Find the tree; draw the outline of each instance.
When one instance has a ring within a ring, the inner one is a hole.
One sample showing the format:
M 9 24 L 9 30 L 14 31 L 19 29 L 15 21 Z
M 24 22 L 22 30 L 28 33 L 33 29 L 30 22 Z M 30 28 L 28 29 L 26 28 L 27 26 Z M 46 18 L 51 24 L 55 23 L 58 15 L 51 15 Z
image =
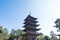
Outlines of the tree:
M 2 26 L 0 26 L 0 39 L 2 40 L 3 39 L 2 32 Z
M 55 34 L 52 30 L 50 34 L 51 36 L 51 40 L 57 40 L 56 34 Z
M 0 40 L 4 40 L 8 39 L 8 30 L 7 29 L 2 27 L 1 25 L 0 27 Z
M 24 33 L 22 30 L 18 29 L 16 30 L 12 29 L 10 34 L 10 38 L 11 37 L 14 39 L 18 39 L 18 37 Z
M 23 31 L 19 29 L 17 30 L 16 31 L 16 35 L 19 36 L 23 34 Z
M 3 30 L 3 34 L 4 38 L 2 39 L 8 39 L 8 31 L 5 27 Z
M 10 37 L 14 38 L 12 39 L 16 38 L 16 30 L 12 29 L 10 35 Z
M 46 39 L 44 40 L 49 40 L 51 39 L 47 36 L 43 37 Z
M 42 35 L 39 36 L 39 40 L 50 40 L 50 37 L 46 36 L 42 34 Z
M 60 19 L 58 19 L 60 18 L 56 19 L 55 24 L 57 25 L 55 27 L 60 29 Z
M 39 40 L 45 40 L 44 35 L 43 34 L 39 36 Z
M 17 29 L 15 35 L 16 33 L 16 39 L 18 40 L 19 36 L 22 35 L 22 31 L 19 29 Z
M 0 27 L 0 33 L 2 33 L 2 29 L 3 29 L 1 25 Z

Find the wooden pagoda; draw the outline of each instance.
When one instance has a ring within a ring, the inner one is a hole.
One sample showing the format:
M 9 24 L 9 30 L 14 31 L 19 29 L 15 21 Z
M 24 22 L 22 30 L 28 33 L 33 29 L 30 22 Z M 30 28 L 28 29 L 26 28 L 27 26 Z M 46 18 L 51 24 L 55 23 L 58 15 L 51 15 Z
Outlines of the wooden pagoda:
M 29 14 L 25 20 L 23 21 L 25 21 L 24 24 L 26 25 L 22 26 L 26 29 L 22 30 L 27 33 L 25 34 L 26 40 L 37 40 L 37 36 L 41 34 L 41 33 L 36 32 L 41 29 L 37 29 L 36 27 L 40 25 L 36 24 L 38 22 L 37 20 L 36 22 L 37 18 L 35 18 L 30 15 Z

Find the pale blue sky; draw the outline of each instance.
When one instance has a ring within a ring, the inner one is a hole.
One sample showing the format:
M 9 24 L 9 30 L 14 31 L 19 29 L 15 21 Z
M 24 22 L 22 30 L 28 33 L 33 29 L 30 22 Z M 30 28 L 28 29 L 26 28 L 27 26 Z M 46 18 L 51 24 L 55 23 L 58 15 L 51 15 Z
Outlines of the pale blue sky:
M 28 15 L 31 10 L 31 14 L 33 17 L 37 17 L 40 25 L 39 28 L 41 28 L 41 31 L 39 31 L 46 35 L 50 35 L 49 34 L 51 30 L 55 32 L 56 34 L 56 28 L 52 27 L 55 25 L 54 22 L 57 18 L 60 18 L 60 0 L 0 0 L 0 23 L 3 27 L 8 29 L 10 33 L 11 29 L 15 28 L 13 29 L 23 29 L 23 26 L 22 28 L 24 20 Z

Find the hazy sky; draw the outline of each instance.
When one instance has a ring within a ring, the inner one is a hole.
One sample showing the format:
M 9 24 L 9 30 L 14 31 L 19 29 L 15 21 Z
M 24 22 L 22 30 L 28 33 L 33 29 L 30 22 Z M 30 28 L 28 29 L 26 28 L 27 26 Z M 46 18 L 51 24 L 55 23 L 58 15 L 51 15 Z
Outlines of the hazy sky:
M 28 15 L 31 10 L 31 15 L 34 17 L 38 18 L 39 24 L 40 24 L 39 28 L 41 28 L 41 31 L 39 31 L 45 34 L 45 35 L 49 35 L 49 34 L 51 30 L 55 32 L 56 34 L 56 29 L 57 28 L 53 27 L 55 25 L 54 21 L 58 18 L 60 18 L 60 0 L 0 0 L 0 24 L 1 26 L 2 24 L 3 28 L 7 28 L 9 31 L 10 33 L 11 29 L 15 28 L 13 29 L 23 29 L 23 26 L 22 28 L 24 21 L 24 20 Z

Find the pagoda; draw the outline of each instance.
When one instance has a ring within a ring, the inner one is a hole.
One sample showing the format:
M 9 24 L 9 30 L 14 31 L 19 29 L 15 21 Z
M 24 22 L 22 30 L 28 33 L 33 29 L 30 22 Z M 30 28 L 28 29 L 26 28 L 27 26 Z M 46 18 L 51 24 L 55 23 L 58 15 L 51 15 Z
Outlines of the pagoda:
M 38 37 L 41 33 L 36 32 L 41 29 L 37 29 L 36 27 L 40 25 L 36 24 L 38 22 L 37 20 L 36 22 L 37 18 L 33 17 L 30 15 L 29 14 L 25 20 L 24 19 L 25 23 L 24 21 L 24 26 L 22 26 L 26 29 L 22 30 L 27 33 L 25 34 L 26 40 L 37 40 L 37 35 Z

